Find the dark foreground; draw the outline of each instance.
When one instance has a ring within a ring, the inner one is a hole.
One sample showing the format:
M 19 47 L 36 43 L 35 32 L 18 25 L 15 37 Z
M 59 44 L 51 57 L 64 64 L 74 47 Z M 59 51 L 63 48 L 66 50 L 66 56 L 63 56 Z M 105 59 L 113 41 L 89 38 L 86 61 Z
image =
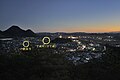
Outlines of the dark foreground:
M 12 54 L 6 55 L 8 54 L 1 54 L 0 57 L 0 80 L 120 80 L 120 49 L 115 47 L 112 47 L 108 46 L 107 49 L 106 54 L 101 57 L 103 58 L 99 59 L 97 59 L 91 60 L 89 63 L 74 65 L 72 62 L 65 59 L 65 55 L 61 53 L 62 54 L 52 54 L 52 49 L 49 49 L 35 50 L 31 52 L 23 52 L 23 54 L 14 53 Z

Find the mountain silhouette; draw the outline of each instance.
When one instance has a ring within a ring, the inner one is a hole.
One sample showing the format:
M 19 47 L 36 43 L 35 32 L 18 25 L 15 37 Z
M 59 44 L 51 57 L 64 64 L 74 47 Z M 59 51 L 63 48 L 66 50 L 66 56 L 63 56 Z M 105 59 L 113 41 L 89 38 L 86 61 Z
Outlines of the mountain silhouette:
M 29 37 L 32 36 L 36 36 L 36 34 L 31 30 L 29 29 L 25 31 L 25 35 Z
M 3 33 L 0 29 L 0 37 L 4 37 Z
M 0 34 L 2 34 L 2 31 L 0 29 Z
M 29 29 L 28 30 L 24 30 L 17 26 L 14 25 L 12 26 L 8 29 L 2 32 L 1 30 L 0 33 L 3 37 L 3 35 L 6 37 L 35 37 L 36 35 L 34 32 Z

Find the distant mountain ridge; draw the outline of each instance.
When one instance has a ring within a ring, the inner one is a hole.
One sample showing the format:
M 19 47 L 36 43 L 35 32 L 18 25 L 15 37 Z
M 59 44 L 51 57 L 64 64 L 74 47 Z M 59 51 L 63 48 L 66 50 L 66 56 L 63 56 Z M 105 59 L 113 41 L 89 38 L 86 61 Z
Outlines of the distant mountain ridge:
M 28 30 L 24 30 L 17 26 L 14 25 L 12 26 L 8 29 L 4 31 L 0 31 L 0 37 L 33 37 L 37 35 L 31 30 L 29 28 Z

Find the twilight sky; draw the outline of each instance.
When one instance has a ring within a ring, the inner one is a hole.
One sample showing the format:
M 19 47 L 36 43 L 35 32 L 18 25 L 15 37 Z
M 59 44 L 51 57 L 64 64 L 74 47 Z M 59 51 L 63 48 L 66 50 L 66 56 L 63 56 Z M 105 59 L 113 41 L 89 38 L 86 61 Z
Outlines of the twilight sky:
M 103 32 L 116 31 L 120 31 L 120 0 L 0 0 L 0 30 L 5 30 L 11 26 L 12 25 L 17 25 L 21 27 L 23 29 L 31 29 L 36 32 Z

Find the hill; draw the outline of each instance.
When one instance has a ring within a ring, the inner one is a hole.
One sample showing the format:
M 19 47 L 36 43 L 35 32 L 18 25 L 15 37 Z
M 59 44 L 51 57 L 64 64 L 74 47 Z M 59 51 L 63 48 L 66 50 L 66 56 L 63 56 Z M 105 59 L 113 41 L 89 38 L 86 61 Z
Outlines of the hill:
M 35 37 L 36 35 L 32 30 L 28 29 L 29 30 L 24 30 L 17 26 L 14 25 L 12 26 L 8 29 L 2 32 L 1 30 L 0 33 L 0 37 L 4 36 L 5 37 Z

